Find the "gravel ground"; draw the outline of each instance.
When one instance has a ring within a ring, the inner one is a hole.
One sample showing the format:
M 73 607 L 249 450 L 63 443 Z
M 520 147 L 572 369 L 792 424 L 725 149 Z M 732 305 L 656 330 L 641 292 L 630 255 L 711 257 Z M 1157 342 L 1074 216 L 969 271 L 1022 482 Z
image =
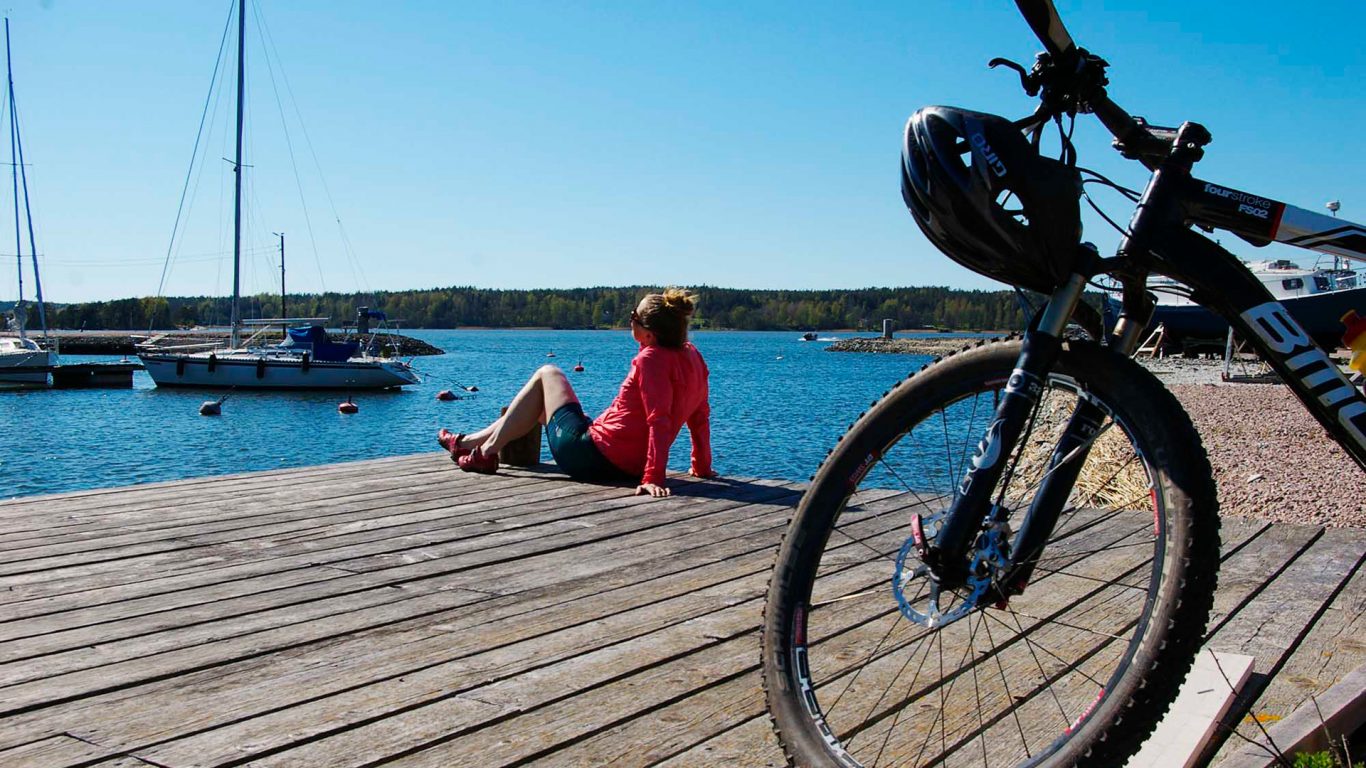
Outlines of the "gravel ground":
M 1222 361 L 1169 359 L 1143 361 L 1182 402 L 1200 434 L 1215 472 L 1222 514 L 1280 522 L 1366 528 L 1366 473 L 1334 442 L 1284 385 L 1277 383 L 1242 383 L 1235 379 L 1260 372 L 1255 367 L 1233 368 L 1234 382 L 1221 382 Z
M 1235 361 L 1230 369 L 1231 381 L 1222 381 L 1223 360 L 1172 357 L 1139 360 L 1177 396 L 1191 417 L 1207 451 L 1218 483 L 1221 514 L 1278 522 L 1366 528 L 1366 474 L 1328 435 L 1294 396 L 1264 365 L 1255 361 Z M 830 351 L 943 354 L 958 350 L 969 343 L 961 338 L 935 339 L 906 339 L 854 338 L 831 345 Z

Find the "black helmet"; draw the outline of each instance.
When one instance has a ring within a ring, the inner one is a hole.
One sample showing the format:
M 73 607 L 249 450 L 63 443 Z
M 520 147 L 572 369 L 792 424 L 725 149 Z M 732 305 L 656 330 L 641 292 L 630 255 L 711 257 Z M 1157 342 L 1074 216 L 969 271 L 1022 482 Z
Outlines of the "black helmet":
M 1006 118 L 949 107 L 925 107 L 916 112 L 907 123 L 902 156 L 902 193 L 909 210 L 927 237 L 950 258 L 979 273 L 1010 284 L 1047 293 L 1063 283 L 1086 254 L 1080 247 L 1080 176 L 1076 169 L 1045 156 Z

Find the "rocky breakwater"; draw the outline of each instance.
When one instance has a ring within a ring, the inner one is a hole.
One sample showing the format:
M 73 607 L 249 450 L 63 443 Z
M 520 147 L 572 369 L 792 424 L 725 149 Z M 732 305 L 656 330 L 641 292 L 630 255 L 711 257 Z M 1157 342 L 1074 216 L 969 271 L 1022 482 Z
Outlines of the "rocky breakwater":
M 916 337 L 887 339 L 879 337 L 856 337 L 839 340 L 829 345 L 825 351 L 927 355 L 939 357 L 975 344 L 979 339 L 958 337 Z
M 228 334 L 224 332 L 158 331 L 153 333 L 121 331 L 58 331 L 53 334 L 58 338 L 58 347 L 61 353 L 87 355 L 131 355 L 137 352 L 136 344 L 149 338 L 161 336 L 157 345 L 171 347 L 185 345 L 227 343 Z M 443 350 L 416 338 L 395 334 L 384 334 L 379 337 L 378 342 L 386 347 L 397 343 L 399 357 L 430 356 L 444 354 Z M 279 343 L 281 336 L 257 339 L 260 344 L 267 345 Z M 370 335 L 364 334 L 354 338 L 361 341 L 363 347 L 370 342 Z

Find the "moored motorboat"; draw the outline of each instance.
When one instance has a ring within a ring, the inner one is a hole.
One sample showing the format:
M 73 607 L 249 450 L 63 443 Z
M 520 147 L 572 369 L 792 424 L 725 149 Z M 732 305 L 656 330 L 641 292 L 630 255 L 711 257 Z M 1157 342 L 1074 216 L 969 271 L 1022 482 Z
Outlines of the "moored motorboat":
M 1329 348 L 1336 347 L 1343 330 L 1341 318 L 1348 310 L 1366 308 L 1366 289 L 1355 272 L 1337 265 L 1325 268 L 1304 268 L 1286 259 L 1253 261 L 1247 264 L 1250 271 L 1318 343 Z M 1192 300 L 1185 286 L 1169 278 L 1154 276 L 1147 283 L 1157 300 L 1149 330 L 1155 329 L 1161 323 L 1167 343 L 1223 342 L 1229 326 L 1222 318 Z M 1118 300 L 1112 296 L 1106 296 L 1105 307 L 1108 322 L 1118 316 Z
M 51 373 L 56 363 L 56 353 L 41 348 L 32 338 L 24 337 L 0 337 L 0 388 L 44 388 L 48 386 Z

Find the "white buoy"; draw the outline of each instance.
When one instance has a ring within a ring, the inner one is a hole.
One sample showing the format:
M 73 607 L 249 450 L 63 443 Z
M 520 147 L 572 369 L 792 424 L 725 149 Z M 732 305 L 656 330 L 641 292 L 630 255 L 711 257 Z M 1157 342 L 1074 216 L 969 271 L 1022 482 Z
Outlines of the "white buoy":
M 199 414 L 205 416 L 214 416 L 221 415 L 221 401 L 207 401 L 202 403 L 199 409 Z
M 354 414 L 358 413 L 358 407 L 349 396 L 347 401 L 338 404 L 337 409 L 340 414 Z

